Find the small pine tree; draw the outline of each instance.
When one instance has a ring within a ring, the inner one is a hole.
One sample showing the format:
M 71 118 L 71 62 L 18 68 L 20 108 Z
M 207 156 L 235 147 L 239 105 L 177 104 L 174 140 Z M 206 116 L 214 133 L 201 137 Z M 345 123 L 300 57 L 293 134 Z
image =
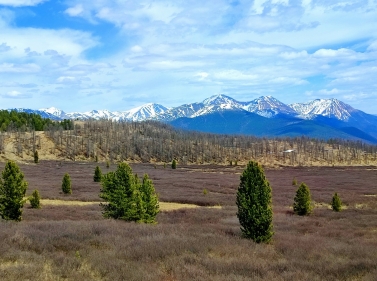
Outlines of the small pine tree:
M 62 183 L 62 190 L 64 194 L 72 194 L 71 182 L 70 175 L 67 173 L 66 173 L 63 178 Z
M 98 196 L 107 202 L 99 204 L 103 210 L 103 216 L 106 218 L 122 219 L 128 221 L 139 221 L 138 212 L 138 196 L 135 181 L 135 177 L 132 173 L 131 167 L 126 163 L 120 163 L 118 166 L 116 171 L 107 173 L 103 177 L 101 182 L 102 186 L 101 192 Z
M 106 168 L 109 168 L 110 166 L 110 162 L 108 160 L 106 163 Z
M 38 209 L 41 208 L 40 203 L 40 198 L 41 200 L 40 194 L 38 190 L 34 190 L 32 194 L 29 198 L 29 202 L 30 202 L 32 208 Z
M 292 185 L 295 186 L 297 186 L 298 183 L 296 177 L 294 177 L 292 181 Z
M 173 159 L 172 164 L 172 169 L 176 169 L 177 165 L 177 163 L 175 159 Z
M 297 190 L 295 195 L 293 208 L 295 213 L 302 216 L 311 214 L 312 209 L 311 204 L 311 196 L 309 187 L 304 183 L 301 183 Z
M 35 150 L 34 155 L 34 163 L 39 163 L 39 157 L 38 152 L 39 151 Z
M 25 202 L 24 198 L 28 184 L 24 179 L 24 175 L 16 163 L 12 161 L 8 161 L 5 166 L 0 179 L 0 214 L 2 218 L 6 220 L 10 220 L 21 221 L 22 217 L 22 209 Z
M 94 175 L 93 180 L 94 178 L 94 182 L 100 182 L 102 178 L 102 174 L 101 170 L 99 166 L 96 166 Z
M 143 209 L 142 214 L 141 221 L 147 223 L 154 223 L 157 215 L 159 211 L 159 203 L 157 194 L 156 194 L 154 186 L 152 180 L 150 180 L 147 174 L 145 174 L 140 188 L 140 192 L 142 201 L 142 205 Z
M 342 207 L 342 203 L 340 199 L 340 198 L 336 192 L 332 198 L 331 204 L 332 210 L 336 211 L 337 212 L 341 211 Z
M 241 225 L 241 230 L 244 237 L 251 239 L 258 243 L 263 242 L 269 242 L 271 239 L 273 234 L 272 227 L 272 206 L 271 193 L 272 191 L 269 183 L 265 177 L 263 169 L 257 162 L 250 161 L 240 178 L 240 184 L 238 188 L 236 202 L 238 209 L 237 216 Z

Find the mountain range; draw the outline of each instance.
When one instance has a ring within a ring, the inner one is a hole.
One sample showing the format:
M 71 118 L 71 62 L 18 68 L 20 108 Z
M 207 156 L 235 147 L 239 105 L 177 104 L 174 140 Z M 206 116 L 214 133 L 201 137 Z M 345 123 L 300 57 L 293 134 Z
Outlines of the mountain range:
M 154 120 L 169 123 L 178 128 L 216 133 L 235 134 L 245 134 L 270 137 L 281 136 L 306 136 L 326 139 L 333 138 L 340 138 L 364 141 L 370 143 L 377 143 L 377 116 L 366 113 L 336 99 L 317 99 L 307 103 L 285 104 L 271 96 L 263 96 L 248 102 L 241 102 L 225 95 L 214 95 L 201 102 L 191 103 L 172 108 L 167 108 L 160 104 L 150 103 L 128 111 L 119 111 L 113 112 L 106 110 L 95 110 L 88 112 L 77 112 L 67 113 L 54 107 L 36 110 L 28 109 L 13 109 L 19 111 L 38 114 L 45 118 L 56 120 L 70 119 L 89 120 L 110 119 L 116 121 L 137 121 Z

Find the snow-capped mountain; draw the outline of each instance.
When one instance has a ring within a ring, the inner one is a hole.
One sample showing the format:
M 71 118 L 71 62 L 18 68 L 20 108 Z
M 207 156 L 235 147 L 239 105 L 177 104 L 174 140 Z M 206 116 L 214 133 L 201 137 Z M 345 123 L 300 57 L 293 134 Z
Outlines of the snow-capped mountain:
M 246 104 L 243 108 L 244 109 L 250 112 L 269 118 L 273 117 L 278 114 L 295 115 L 297 114 L 295 110 L 271 96 L 262 96 Z
M 68 115 L 63 111 L 57 108 L 53 107 L 48 107 L 50 108 L 43 108 L 38 110 L 44 112 L 47 114 L 58 117 L 60 119 L 70 119 L 70 116 Z
M 84 113 L 77 112 L 67 113 L 66 116 L 71 119 L 88 120 L 92 119 L 99 120 L 103 119 L 117 121 L 141 121 L 150 119 L 154 117 L 159 114 L 161 114 L 167 110 L 167 108 L 158 104 L 150 103 L 139 107 L 132 109 L 128 111 L 117 111 L 113 112 L 106 110 L 93 110 L 89 112 L 82 112 Z
M 289 105 L 298 115 L 298 117 L 305 119 L 312 119 L 319 115 L 325 117 L 334 118 L 343 121 L 348 121 L 354 112 L 359 111 L 348 105 L 343 102 L 336 99 L 317 99 L 307 103 L 296 103 Z
M 290 135 L 295 136 L 304 134 L 315 137 L 328 135 L 332 129 L 332 137 L 337 136 L 342 137 L 346 136 L 371 142 L 377 143 L 377 116 L 368 114 L 354 108 L 336 99 L 319 99 L 304 103 L 296 103 L 287 105 L 270 96 L 263 96 L 247 102 L 241 102 L 223 94 L 210 97 L 202 101 L 183 105 L 169 109 L 159 104 L 150 103 L 127 111 L 119 111 L 113 112 L 106 110 L 94 110 L 87 112 L 77 112 L 67 113 L 54 107 L 37 110 L 27 109 L 12 109 L 20 112 L 35 113 L 40 115 L 44 118 L 49 118 L 53 120 L 73 119 L 86 120 L 93 119 L 98 120 L 102 119 L 118 121 L 135 121 L 154 120 L 171 123 L 188 129 L 191 123 L 194 130 L 198 130 L 204 125 L 210 131 L 215 129 L 219 132 L 226 133 L 247 133 L 263 135 L 263 132 L 271 131 L 271 135 Z M 188 120 L 180 121 L 182 117 Z M 204 119 L 206 124 L 202 124 Z
M 167 108 L 159 104 L 151 103 L 150 103 L 139 107 L 123 112 L 121 118 L 120 116 L 120 120 L 139 121 L 141 121 L 151 119 L 158 115 L 163 113 L 168 110 Z

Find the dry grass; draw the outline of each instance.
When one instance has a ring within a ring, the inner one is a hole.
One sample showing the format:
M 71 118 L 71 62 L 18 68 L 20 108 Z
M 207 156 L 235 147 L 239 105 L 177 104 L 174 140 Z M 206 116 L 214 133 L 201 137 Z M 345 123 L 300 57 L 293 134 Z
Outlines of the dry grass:
M 228 280 L 232 281 L 249 280 L 377 280 L 377 201 L 375 196 L 364 196 L 376 194 L 377 172 L 362 168 L 342 169 L 309 168 L 297 168 L 265 170 L 273 189 L 274 235 L 271 245 L 257 244 L 241 238 L 236 212 L 235 194 L 239 179 L 240 167 L 232 168 L 212 166 L 199 166 L 181 167 L 174 171 L 151 165 L 133 165 L 134 171 L 141 175 L 145 172 L 151 175 L 161 199 L 169 202 L 157 216 L 158 225 L 148 225 L 103 219 L 98 202 L 99 185 L 92 182 L 92 175 L 96 164 L 63 163 L 62 167 L 56 167 L 56 162 L 44 162 L 41 166 L 21 165 L 26 177 L 30 183 L 29 192 L 39 186 L 44 199 L 42 209 L 36 210 L 25 206 L 22 223 L 0 222 L 0 280 L 181 280 Z M 291 185 L 293 177 L 308 184 L 312 192 L 312 198 L 317 204 L 311 216 L 305 217 L 295 216 L 290 208 L 297 187 Z M 72 172 L 73 194 L 68 196 L 58 193 L 62 175 L 68 171 Z M 334 192 L 338 192 L 346 208 L 338 213 L 329 210 L 328 205 Z M 170 207 L 181 206 L 184 201 L 196 207 L 171 210 Z M 198 208 L 197 205 L 214 206 L 220 202 L 221 208 Z M 57 202 L 67 201 L 70 205 L 48 204 L 44 202 Z M 210 191 L 207 195 L 203 195 L 203 187 Z M 43 174 L 43 167 L 49 172 Z
M 100 202 L 96 201 L 89 202 L 87 201 L 67 200 L 41 199 L 41 204 L 44 206 L 48 205 L 55 206 L 84 206 L 99 205 Z M 161 202 L 159 203 L 160 209 L 160 211 L 171 211 L 181 209 L 186 209 L 199 208 L 203 206 L 201 206 L 193 204 L 186 204 L 170 202 Z M 205 208 L 216 208 L 220 210 L 221 206 L 208 206 Z

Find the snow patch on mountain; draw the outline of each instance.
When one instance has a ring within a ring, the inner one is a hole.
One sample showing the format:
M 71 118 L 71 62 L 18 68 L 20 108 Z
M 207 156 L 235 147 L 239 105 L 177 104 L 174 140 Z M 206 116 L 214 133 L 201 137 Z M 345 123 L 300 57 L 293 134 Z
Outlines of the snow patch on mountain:
M 357 111 L 356 109 L 345 103 L 336 99 L 317 99 L 307 103 L 296 103 L 288 105 L 298 113 L 298 117 L 305 119 L 312 119 L 319 115 L 331 118 L 335 118 L 342 121 L 348 121 L 352 114 L 352 113 Z
M 278 114 L 282 114 L 295 115 L 296 113 L 294 110 L 285 104 L 276 99 L 271 96 L 262 96 L 252 101 L 247 103 L 242 108 L 250 112 L 269 118 L 271 118 Z

